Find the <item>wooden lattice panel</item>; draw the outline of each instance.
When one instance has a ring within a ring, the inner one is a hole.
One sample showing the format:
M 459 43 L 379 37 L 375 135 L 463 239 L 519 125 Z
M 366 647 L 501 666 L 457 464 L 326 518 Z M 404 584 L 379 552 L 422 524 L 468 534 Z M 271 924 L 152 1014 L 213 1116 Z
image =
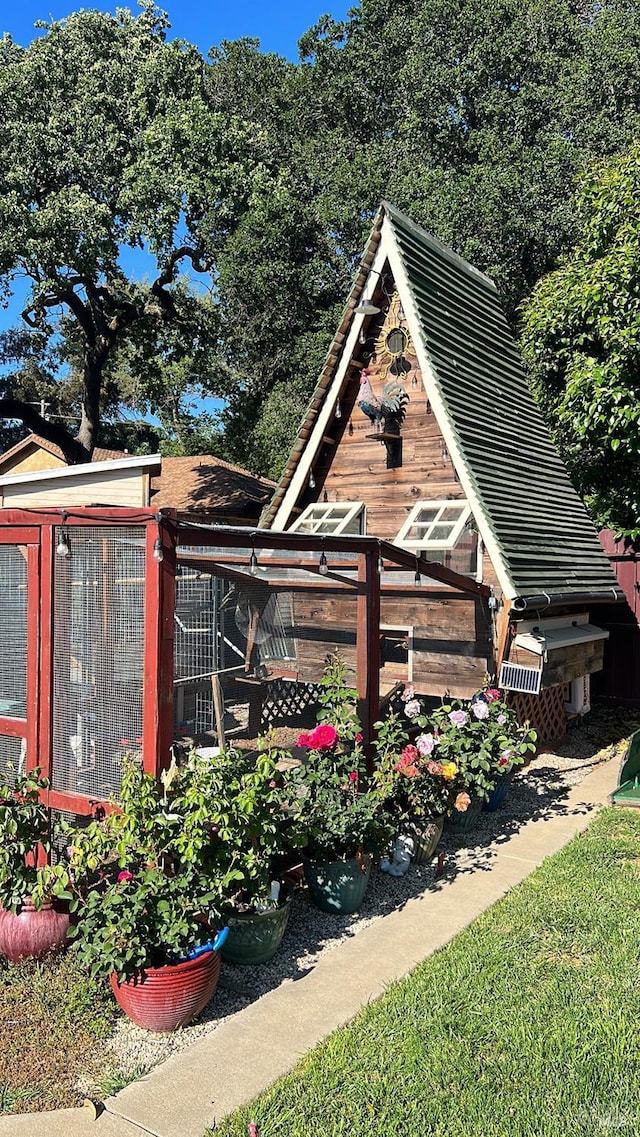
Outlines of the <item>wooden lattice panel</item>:
M 318 684 L 287 681 L 279 678 L 269 682 L 267 692 L 262 706 L 261 719 L 261 728 L 266 728 L 277 723 L 284 723 L 292 719 L 309 718 L 309 712 L 315 712 L 318 702 L 318 696 L 321 689 Z
M 509 692 L 506 697 L 507 704 L 515 711 L 518 721 L 522 725 L 528 723 L 538 734 L 538 743 L 562 738 L 566 732 L 566 720 L 565 703 L 569 697 L 569 684 L 559 684 L 543 690 L 537 695 Z

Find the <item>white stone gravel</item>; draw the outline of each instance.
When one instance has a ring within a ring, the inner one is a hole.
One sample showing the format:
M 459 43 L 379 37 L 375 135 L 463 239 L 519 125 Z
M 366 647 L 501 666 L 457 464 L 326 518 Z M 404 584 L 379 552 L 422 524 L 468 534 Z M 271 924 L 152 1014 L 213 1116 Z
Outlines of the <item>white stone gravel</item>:
M 361 909 L 351 916 L 340 917 L 323 913 L 312 907 L 303 891 L 295 896 L 283 945 L 272 961 L 252 968 L 224 964 L 215 996 L 195 1023 L 173 1034 L 156 1034 L 140 1029 L 125 1017 L 118 1021 L 113 1038 L 108 1042 L 102 1068 L 116 1069 L 125 1081 L 134 1079 L 209 1032 L 251 1002 L 280 984 L 293 982 L 313 968 L 321 955 L 332 951 L 345 939 L 356 934 L 429 887 L 435 879 L 437 857 L 429 865 L 412 865 L 407 876 L 397 879 L 375 870 Z M 494 813 L 483 813 L 470 835 L 445 832 L 437 851 L 444 853 L 446 874 L 481 864 L 493 844 L 503 835 L 515 832 L 527 819 L 548 816 L 561 807 L 569 787 L 578 784 L 598 763 L 622 756 L 627 735 L 640 725 L 640 714 L 600 709 L 573 728 L 554 752 L 542 752 L 526 769 L 516 774 L 504 805 Z M 89 1077 L 82 1080 L 82 1092 L 97 1092 Z

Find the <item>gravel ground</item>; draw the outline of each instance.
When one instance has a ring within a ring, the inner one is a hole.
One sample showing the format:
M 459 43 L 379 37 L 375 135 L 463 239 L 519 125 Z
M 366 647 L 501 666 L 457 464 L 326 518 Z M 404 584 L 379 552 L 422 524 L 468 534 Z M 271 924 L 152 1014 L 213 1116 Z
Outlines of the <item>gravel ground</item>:
M 351 916 L 339 917 L 323 913 L 312 907 L 303 891 L 294 897 L 289 924 L 282 947 L 272 961 L 252 968 L 224 964 L 217 992 L 196 1023 L 172 1034 L 156 1034 L 142 1030 L 125 1018 L 119 1021 L 102 1065 L 117 1071 L 123 1085 L 213 1030 L 226 1019 L 273 988 L 301 977 L 314 967 L 320 956 L 335 949 L 339 944 L 430 887 L 435 878 L 435 860 L 425 866 L 412 865 L 406 877 L 394 878 L 375 870 L 361 909 Z M 597 764 L 609 760 L 620 762 L 629 733 L 640 726 L 640 713 L 599 708 L 570 730 L 565 740 L 551 751 L 542 752 L 514 778 L 507 800 L 496 813 L 483 813 L 470 835 L 445 832 L 437 851 L 444 851 L 446 876 L 480 867 L 498 838 L 517 831 L 530 818 L 549 816 L 562 805 L 570 787 L 578 784 Z M 97 1093 L 90 1077 L 80 1086 L 83 1092 Z

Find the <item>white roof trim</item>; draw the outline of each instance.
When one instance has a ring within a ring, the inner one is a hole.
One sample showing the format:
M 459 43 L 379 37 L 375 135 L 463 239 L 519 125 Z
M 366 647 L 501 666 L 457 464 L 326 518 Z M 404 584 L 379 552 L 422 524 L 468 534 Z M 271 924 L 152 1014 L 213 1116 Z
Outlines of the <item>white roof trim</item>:
M 31 472 L 0 476 L 0 486 L 18 485 L 71 478 L 80 474 L 92 480 L 102 474 L 125 470 L 139 470 L 161 469 L 162 455 L 144 455 L 106 461 L 86 463 L 58 468 L 52 468 Z
M 322 438 L 326 434 L 355 351 L 358 334 L 365 317 L 354 313 L 342 349 L 333 379 L 327 389 L 310 435 L 306 442 L 286 492 L 274 518 L 269 527 L 275 530 L 285 530 L 307 480 L 315 458 L 322 445 Z M 381 242 L 362 286 L 361 295 L 371 296 L 371 278 L 376 282 L 386 258 Z
M 383 251 L 388 258 L 396 287 L 400 293 L 402 305 L 409 318 L 409 325 L 421 371 L 425 390 L 446 444 L 465 496 L 469 504 L 485 548 L 495 569 L 501 589 L 508 601 L 519 594 L 509 574 L 492 528 L 489 524 L 462 452 L 457 435 L 453 430 L 440 389 L 437 374 L 422 336 L 422 330 L 400 252 L 387 214 L 383 221 L 379 252 Z

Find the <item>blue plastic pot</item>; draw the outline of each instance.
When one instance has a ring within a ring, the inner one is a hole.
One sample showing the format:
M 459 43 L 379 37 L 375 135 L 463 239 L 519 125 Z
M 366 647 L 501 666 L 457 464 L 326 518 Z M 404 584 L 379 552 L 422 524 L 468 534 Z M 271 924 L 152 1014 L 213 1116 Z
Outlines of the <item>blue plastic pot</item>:
M 511 780 L 511 774 L 505 774 L 499 778 L 489 796 L 488 800 L 483 802 L 483 811 L 488 812 L 494 812 L 502 805 L 508 793 L 509 787 Z

